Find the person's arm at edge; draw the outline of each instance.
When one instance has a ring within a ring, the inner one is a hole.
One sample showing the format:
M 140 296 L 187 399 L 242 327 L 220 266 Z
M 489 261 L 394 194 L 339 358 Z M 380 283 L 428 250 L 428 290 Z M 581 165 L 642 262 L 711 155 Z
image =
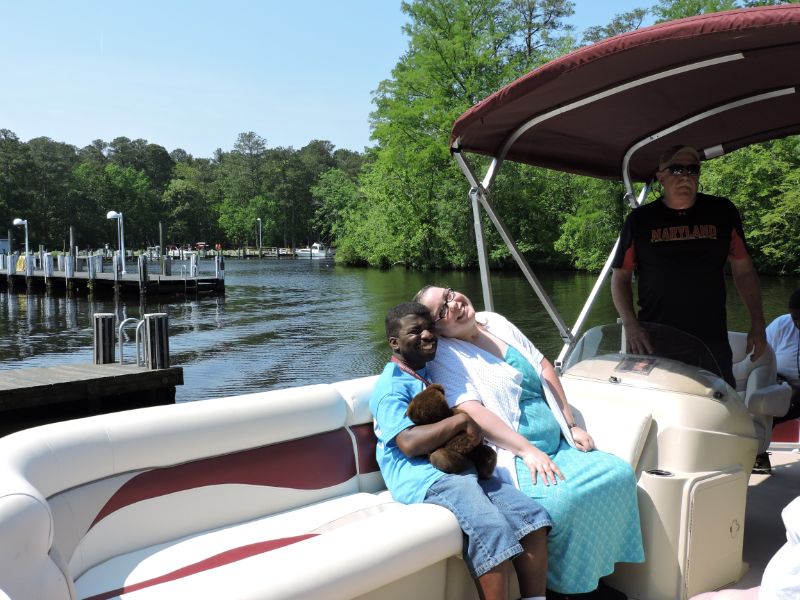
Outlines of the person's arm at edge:
M 395 440 L 398 447 L 407 457 L 414 457 L 428 454 L 442 446 L 454 436 L 459 433 L 466 431 L 479 439 L 482 435 L 479 425 L 466 413 L 457 413 L 452 416 L 436 423 L 410 427 L 398 433 Z
M 459 404 L 458 408 L 471 416 L 480 427 L 487 439 L 496 445 L 506 449 L 522 459 L 531 471 L 532 480 L 535 485 L 537 472 L 541 477 L 545 484 L 556 483 L 556 476 L 563 480 L 564 476 L 555 464 L 550 460 L 548 455 L 535 447 L 523 436 L 509 427 L 503 420 L 477 400 L 469 400 Z
M 754 351 L 751 360 L 757 360 L 763 353 L 766 347 L 766 341 L 765 324 L 760 286 L 758 275 L 751 258 L 747 256 L 739 259 L 730 258 L 729 262 L 731 267 L 731 271 L 737 291 L 749 313 L 751 324 L 747 337 L 747 352 Z

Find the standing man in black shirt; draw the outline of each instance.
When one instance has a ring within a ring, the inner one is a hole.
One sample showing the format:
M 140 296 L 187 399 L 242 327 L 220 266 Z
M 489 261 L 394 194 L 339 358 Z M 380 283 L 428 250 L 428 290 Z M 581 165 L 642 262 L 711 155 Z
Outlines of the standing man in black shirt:
M 765 326 L 758 275 L 748 252 L 738 210 L 728 199 L 697 193 L 701 159 L 696 149 L 689 146 L 674 146 L 661 155 L 656 176 L 665 191 L 662 197 L 631 212 L 625 222 L 612 266 L 612 297 L 625 329 L 629 352 L 640 354 L 652 354 L 653 346 L 647 332 L 639 321 L 668 325 L 692 334 L 704 342 L 711 352 L 720 369 L 720 375 L 733 386 L 732 355 L 727 336 L 726 297 L 724 266 L 729 261 L 736 288 L 750 315 L 751 325 L 747 340 L 747 351 L 753 351 L 752 360 L 756 360 L 766 348 Z M 635 271 L 638 277 L 638 317 L 633 306 L 632 276 Z

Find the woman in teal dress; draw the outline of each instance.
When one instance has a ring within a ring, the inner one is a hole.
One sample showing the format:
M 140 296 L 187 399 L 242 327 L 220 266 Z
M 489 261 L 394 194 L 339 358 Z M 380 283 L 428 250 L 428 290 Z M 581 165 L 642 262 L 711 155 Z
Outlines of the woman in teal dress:
M 425 287 L 414 298 L 431 309 L 440 337 L 436 360 L 428 364 L 429 377 L 444 386 L 449 402 L 471 415 L 498 450 L 498 475 L 540 502 L 548 511 L 554 524 L 548 539 L 548 589 L 563 594 L 589 593 L 598 589 L 600 578 L 612 573 L 616 562 L 640 562 L 644 560 L 636 492 L 636 478 L 628 463 L 612 455 L 595 450 L 592 436 L 576 424 L 557 376 L 551 365 L 515 326 L 497 313 L 476 313 L 468 297 L 449 288 Z M 614 590 L 606 589 L 596 597 L 613 597 Z

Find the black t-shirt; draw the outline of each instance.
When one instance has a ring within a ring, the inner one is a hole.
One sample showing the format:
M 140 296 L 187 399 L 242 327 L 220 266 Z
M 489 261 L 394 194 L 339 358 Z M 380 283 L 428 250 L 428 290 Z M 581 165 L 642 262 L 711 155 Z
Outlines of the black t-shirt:
M 690 208 L 683 210 L 670 209 L 660 198 L 631 212 L 624 224 L 619 245 L 612 264 L 613 268 L 635 271 L 638 277 L 639 320 L 669 325 L 690 333 L 707 342 L 727 341 L 726 296 L 724 273 L 724 265 L 728 258 L 741 259 L 748 255 L 739 214 L 735 207 L 728 199 L 698 194 L 696 201 Z

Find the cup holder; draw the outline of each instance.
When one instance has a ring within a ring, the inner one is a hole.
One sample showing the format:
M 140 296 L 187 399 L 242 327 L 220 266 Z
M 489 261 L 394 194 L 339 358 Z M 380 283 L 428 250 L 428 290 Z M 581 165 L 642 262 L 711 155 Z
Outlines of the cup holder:
M 672 477 L 673 473 L 672 472 L 660 469 L 652 469 L 650 470 L 645 471 L 645 472 L 651 475 L 659 477 Z

